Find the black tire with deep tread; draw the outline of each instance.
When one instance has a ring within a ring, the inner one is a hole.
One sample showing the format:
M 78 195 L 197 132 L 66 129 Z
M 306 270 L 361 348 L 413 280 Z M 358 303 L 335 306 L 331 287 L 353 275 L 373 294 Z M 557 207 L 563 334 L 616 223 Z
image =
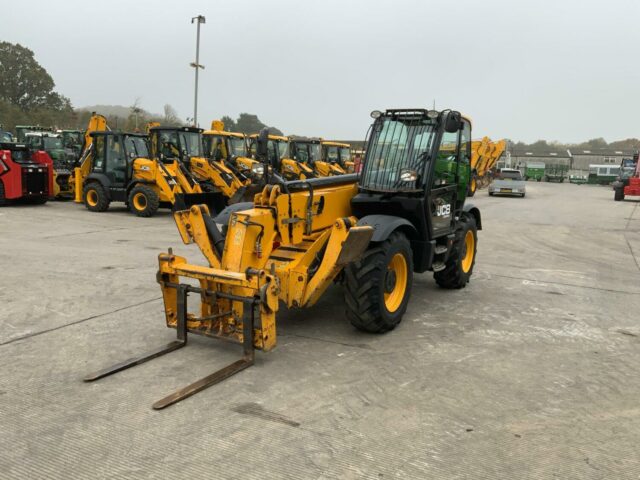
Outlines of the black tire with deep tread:
M 138 184 L 131 189 L 128 198 L 129 207 L 131 212 L 140 217 L 151 217 L 157 212 L 160 202 L 158 194 L 149 186 L 142 184 Z M 135 195 L 141 193 L 145 196 L 146 202 L 146 207 L 142 210 L 137 209 L 133 200 Z
M 393 232 L 385 242 L 372 244 L 360 260 L 349 265 L 345 268 L 344 295 L 346 306 L 346 315 L 353 326 L 360 330 L 372 333 L 382 333 L 392 330 L 399 324 L 406 309 L 411 294 L 413 274 L 413 257 L 410 242 L 402 232 Z M 384 304 L 384 295 L 383 284 L 389 262 L 395 253 L 403 253 L 407 264 L 407 282 L 405 295 L 398 309 L 394 313 L 389 312 Z
M 620 201 L 624 200 L 625 196 L 624 191 L 624 187 L 618 187 L 614 189 L 614 200 L 616 201 Z
M 475 218 L 469 214 L 463 213 L 456 234 L 456 239 L 443 270 L 434 273 L 434 278 L 436 282 L 440 287 L 450 289 L 457 289 L 464 288 L 469 281 L 475 264 L 477 248 L 477 228 Z M 464 256 L 464 238 L 468 230 L 473 230 L 474 240 L 474 255 L 472 264 L 468 272 L 464 272 L 462 268 L 462 260 Z
M 0 206 L 8 205 L 7 204 L 8 202 L 5 196 L 4 182 L 0 181 Z
M 110 200 L 105 188 L 101 183 L 95 181 L 86 184 L 83 188 L 83 202 L 86 208 L 91 211 L 96 212 L 104 212 L 109 208 Z M 89 205 L 87 201 L 87 195 L 91 189 L 95 191 L 98 198 L 97 204 L 94 206 Z

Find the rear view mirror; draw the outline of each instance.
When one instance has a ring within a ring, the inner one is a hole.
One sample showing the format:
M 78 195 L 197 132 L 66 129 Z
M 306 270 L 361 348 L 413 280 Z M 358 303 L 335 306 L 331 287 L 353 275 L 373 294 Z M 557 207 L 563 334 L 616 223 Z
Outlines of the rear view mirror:
M 259 160 L 264 162 L 266 160 L 268 151 L 268 139 L 269 133 L 267 128 L 263 128 L 260 132 L 257 139 L 256 152 L 257 157 Z
M 448 113 L 446 120 L 444 128 L 447 133 L 454 133 L 461 129 L 462 126 L 461 115 L 458 111 L 452 111 Z

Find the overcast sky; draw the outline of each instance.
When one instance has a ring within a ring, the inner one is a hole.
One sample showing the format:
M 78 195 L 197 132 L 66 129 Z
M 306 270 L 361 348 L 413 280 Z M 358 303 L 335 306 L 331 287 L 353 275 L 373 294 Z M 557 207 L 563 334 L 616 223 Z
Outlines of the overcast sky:
M 74 106 L 105 104 L 131 105 L 138 96 L 144 109 L 159 113 L 167 102 L 176 108 L 182 119 L 193 115 L 193 69 L 188 66 L 195 58 L 196 27 L 189 22 L 192 16 L 204 14 L 207 23 L 202 26 L 200 62 L 206 66 L 200 77 L 199 123 L 202 127 L 219 116 L 250 112 L 287 133 L 346 139 L 362 139 L 370 122 L 370 110 L 399 107 L 430 107 L 459 109 L 474 120 L 474 136 L 504 137 L 531 142 L 540 139 L 576 142 L 602 136 L 608 141 L 640 135 L 640 2 L 636 0 L 454 0 L 340 0 L 130 1 L 112 0 L 103 4 L 82 1 L 0 0 L 2 15 L 0 39 L 28 46 L 56 81 L 58 91 L 70 98 Z

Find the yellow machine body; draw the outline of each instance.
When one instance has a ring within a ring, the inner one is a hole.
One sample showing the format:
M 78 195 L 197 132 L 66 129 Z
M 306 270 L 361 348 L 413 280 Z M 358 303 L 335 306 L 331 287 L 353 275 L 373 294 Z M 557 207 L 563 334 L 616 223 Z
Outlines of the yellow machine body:
M 339 167 L 334 171 L 341 171 L 341 173 L 332 173 L 335 174 L 354 173 L 354 162 L 351 155 L 351 145 L 347 143 L 324 140 L 322 140 L 322 161 L 328 163 L 335 167 Z
M 290 141 L 289 137 L 274 135 L 268 135 L 268 164 L 272 167 L 286 180 L 302 180 L 316 177 L 312 168 L 307 165 L 292 158 L 290 147 Z M 249 151 L 253 158 L 255 158 L 255 147 L 258 135 L 254 134 L 249 137 Z
M 91 135 L 92 132 L 105 131 L 109 130 L 107 123 L 106 117 L 94 112 L 90 118 L 85 133 L 83 149 L 82 153 L 77 165 L 74 169 L 69 181 L 70 190 L 76 203 L 83 203 L 83 186 L 84 180 L 90 173 L 92 166 L 92 150 L 93 138 Z
M 488 137 L 484 137 L 480 140 L 476 140 L 472 141 L 471 149 L 472 153 L 470 164 L 473 176 L 471 182 L 470 189 L 471 193 L 475 193 L 475 189 L 485 187 L 490 181 L 488 173 L 495 165 L 506 149 L 506 140 L 493 141 Z
M 167 325 L 175 328 L 178 308 L 176 287 L 180 282 L 180 277 L 198 280 L 201 290 L 200 315 L 188 314 L 187 329 L 191 332 L 217 337 L 224 337 L 242 343 L 243 322 L 247 320 L 247 303 L 255 301 L 254 306 L 259 312 L 259 319 L 254 325 L 254 348 L 269 350 L 276 345 L 276 314 L 280 301 L 290 307 L 302 307 L 314 304 L 346 264 L 358 258 L 367 247 L 373 233 L 372 226 L 356 226 L 356 219 L 350 215 L 350 200 L 358 192 L 355 180 L 327 187 L 283 193 L 278 186 L 268 185 L 256 196 L 253 208 L 233 213 L 230 217 L 222 254 L 217 253 L 206 225 L 208 212 L 205 206 L 201 205 L 173 214 L 184 243 L 196 243 L 209 263 L 207 267 L 187 263 L 185 258 L 166 253 L 160 254 L 158 279 L 163 293 Z M 232 299 L 217 297 L 216 292 L 232 296 Z

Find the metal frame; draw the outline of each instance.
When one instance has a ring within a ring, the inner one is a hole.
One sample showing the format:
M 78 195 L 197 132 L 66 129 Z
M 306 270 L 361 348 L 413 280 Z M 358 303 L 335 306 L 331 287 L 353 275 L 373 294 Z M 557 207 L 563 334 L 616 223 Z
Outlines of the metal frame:
M 243 355 L 241 359 L 234 362 L 197 381 L 186 386 L 155 402 L 152 407 L 157 410 L 163 409 L 222 381 L 254 364 L 255 357 L 254 334 L 255 307 L 258 300 L 254 298 L 241 297 L 221 292 L 215 292 L 185 284 L 179 284 L 165 283 L 167 287 L 176 288 L 178 292 L 177 305 L 177 340 L 150 351 L 138 357 L 131 358 L 107 368 L 98 371 L 84 377 L 84 382 L 92 382 L 148 361 L 171 352 L 187 345 L 187 298 L 189 292 L 212 294 L 234 300 L 240 301 L 249 306 L 250 314 L 243 319 Z M 230 340 L 225 337 L 218 337 L 225 340 Z

